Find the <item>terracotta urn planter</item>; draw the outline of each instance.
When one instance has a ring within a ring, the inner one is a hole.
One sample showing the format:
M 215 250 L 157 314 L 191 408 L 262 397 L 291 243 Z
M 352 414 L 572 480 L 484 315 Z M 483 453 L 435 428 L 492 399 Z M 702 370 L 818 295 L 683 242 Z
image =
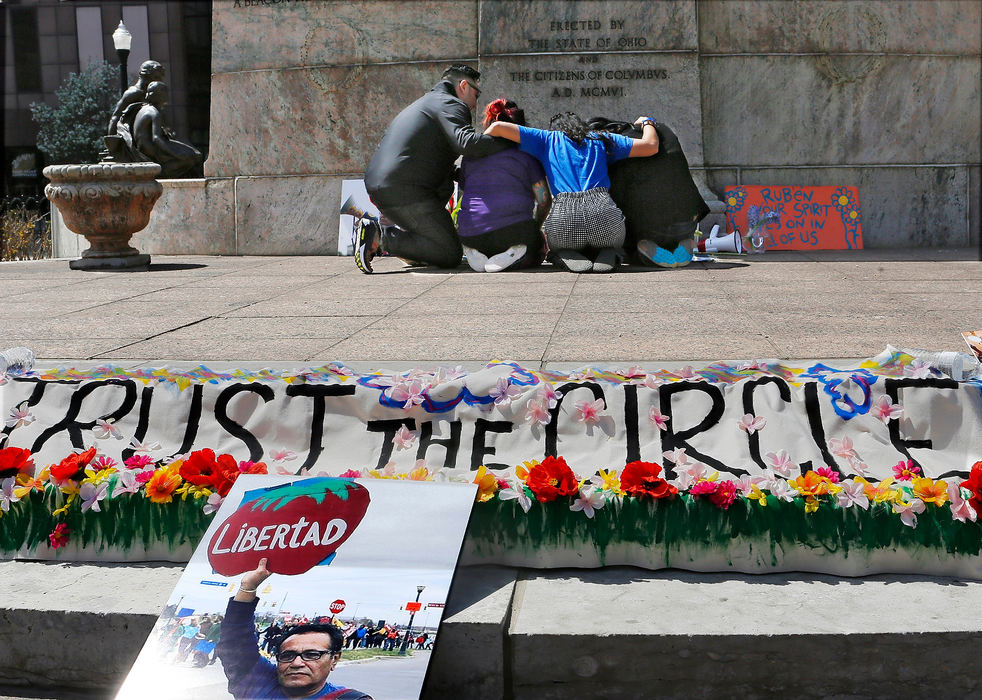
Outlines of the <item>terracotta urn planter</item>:
M 45 196 L 56 205 L 69 229 L 86 238 L 90 245 L 80 259 L 69 261 L 71 269 L 105 271 L 136 271 L 149 269 L 150 256 L 129 245 L 130 237 L 147 226 L 153 206 L 163 192 L 162 185 L 154 179 L 162 169 L 157 163 L 101 163 L 88 165 L 56 165 L 46 167 L 42 174 L 51 181 L 45 188 Z

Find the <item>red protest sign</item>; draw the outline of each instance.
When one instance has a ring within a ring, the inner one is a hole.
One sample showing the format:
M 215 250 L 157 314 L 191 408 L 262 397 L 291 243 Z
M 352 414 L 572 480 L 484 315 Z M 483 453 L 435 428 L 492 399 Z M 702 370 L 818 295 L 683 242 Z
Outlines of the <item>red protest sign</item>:
M 330 604 L 329 608 L 330 612 L 334 614 L 338 614 L 344 610 L 346 606 L 345 600 L 337 599 Z
M 862 222 L 857 188 L 845 186 L 748 186 L 724 187 L 725 214 L 728 232 L 738 228 L 743 235 L 749 234 L 754 221 L 762 217 L 766 220 L 761 229 L 764 236 L 764 248 L 775 250 L 862 249 Z
M 406 604 L 405 609 L 411 612 L 419 612 L 422 606 L 420 602 L 411 601 Z
M 318 478 L 246 493 L 242 503 L 216 530 L 208 544 L 208 561 L 216 572 L 225 576 L 233 576 L 256 569 L 261 558 L 268 557 L 267 568 L 274 573 L 293 575 L 304 573 L 334 554 L 351 535 L 364 517 L 370 501 L 368 490 L 350 479 Z

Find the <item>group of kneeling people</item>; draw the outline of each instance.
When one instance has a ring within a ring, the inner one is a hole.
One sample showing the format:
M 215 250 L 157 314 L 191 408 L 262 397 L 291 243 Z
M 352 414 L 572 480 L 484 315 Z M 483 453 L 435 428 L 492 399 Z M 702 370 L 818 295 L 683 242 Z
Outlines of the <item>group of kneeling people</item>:
M 390 126 L 365 172 L 366 189 L 383 216 L 381 228 L 363 227 L 356 251 L 358 268 L 371 273 L 371 260 L 381 253 L 446 268 L 458 267 L 462 253 L 473 270 L 491 272 L 537 266 L 545 260 L 573 272 L 612 272 L 627 258 L 663 267 L 678 267 L 691 261 L 692 234 L 698 221 L 709 212 L 694 186 L 675 135 L 647 115 L 638 118 L 633 124 L 596 119 L 587 124 L 570 111 L 553 115 L 548 130 L 527 127 L 523 110 L 514 102 L 500 97 L 485 108 L 482 135 L 469 124 L 480 92 L 477 72 L 466 66 L 451 66 L 434 89 L 404 110 Z M 678 198 L 664 190 L 673 183 L 656 181 L 657 175 L 616 165 L 628 159 L 643 159 L 660 153 L 660 133 L 666 136 L 675 155 L 659 162 L 668 179 L 682 179 L 687 201 L 680 210 Z M 460 188 L 454 222 L 445 207 L 451 187 L 451 171 Z M 666 193 L 675 202 L 664 202 L 660 215 L 649 212 Z M 451 168 L 458 155 L 464 156 L 456 172 Z M 612 169 L 620 176 L 612 187 Z

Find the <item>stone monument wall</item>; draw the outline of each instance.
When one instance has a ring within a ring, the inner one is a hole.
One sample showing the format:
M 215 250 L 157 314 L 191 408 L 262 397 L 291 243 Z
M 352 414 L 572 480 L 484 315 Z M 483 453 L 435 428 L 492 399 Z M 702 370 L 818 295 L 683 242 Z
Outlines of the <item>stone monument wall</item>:
M 214 0 L 211 150 L 204 172 L 221 183 L 193 196 L 235 213 L 222 230 L 189 234 L 208 237 L 209 252 L 248 254 L 331 254 L 336 248 L 341 180 L 359 177 L 391 117 L 437 82 L 445 65 L 464 60 L 483 71 L 481 107 L 496 96 L 508 95 L 525 107 L 531 126 L 544 126 L 558 110 L 628 120 L 647 113 L 675 128 L 707 200 L 736 184 L 854 185 L 859 188 L 866 247 L 966 246 L 979 241 L 980 161 L 980 37 L 982 6 L 977 0 L 662 0 Z M 200 210 L 197 204 L 165 204 L 175 216 Z M 154 247 L 154 223 L 141 237 L 149 252 L 168 252 Z M 158 216 L 160 231 L 174 228 Z

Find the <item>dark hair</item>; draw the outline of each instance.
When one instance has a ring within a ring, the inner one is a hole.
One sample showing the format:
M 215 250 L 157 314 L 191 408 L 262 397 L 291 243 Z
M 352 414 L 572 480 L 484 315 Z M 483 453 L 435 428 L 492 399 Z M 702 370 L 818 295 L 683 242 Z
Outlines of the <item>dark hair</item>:
M 589 128 L 575 113 L 569 112 L 563 112 L 555 114 L 550 120 L 550 130 L 562 132 L 571 140 L 578 145 L 581 145 L 585 139 L 600 140 L 604 142 L 605 150 L 611 143 L 604 133 L 593 133 Z
M 524 110 L 520 109 L 514 101 L 503 98 L 498 98 L 486 106 L 483 126 L 485 129 L 492 123 L 497 121 L 517 124 L 523 126 L 526 124 Z
M 442 79 L 450 81 L 456 85 L 460 80 L 467 80 L 475 82 L 479 81 L 480 77 L 480 73 L 473 68 L 464 64 L 453 64 L 446 69 L 443 74 Z
M 281 646 L 289 637 L 299 634 L 312 633 L 327 633 L 331 638 L 330 651 L 333 653 L 339 653 L 342 648 L 344 640 L 343 635 L 339 628 L 332 624 L 303 624 L 286 627 L 275 642 L 275 648 L 272 650 L 274 655 L 278 654 Z

